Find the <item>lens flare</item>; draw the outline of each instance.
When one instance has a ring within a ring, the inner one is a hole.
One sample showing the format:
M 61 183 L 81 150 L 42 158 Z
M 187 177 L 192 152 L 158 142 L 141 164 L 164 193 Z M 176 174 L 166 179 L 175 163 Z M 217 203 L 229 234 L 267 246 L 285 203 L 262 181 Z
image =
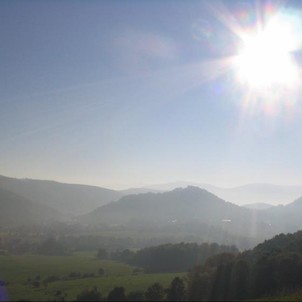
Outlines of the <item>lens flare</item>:
M 213 34 L 213 30 L 211 24 L 207 21 L 202 19 L 198 19 L 200 20 L 195 21 L 192 26 L 192 36 L 194 40 L 206 40 L 210 38 Z
M 233 32 L 238 37 L 237 50 L 232 60 L 234 80 L 234 85 L 242 91 L 242 104 L 243 114 L 254 114 L 258 112 L 264 112 L 272 117 L 282 114 L 292 114 L 296 103 L 301 95 L 301 89 L 302 85 L 300 64 L 298 59 L 302 44 L 302 16 L 300 11 L 270 5 L 270 6 L 257 7 L 253 24 L 245 25 L 238 25 Z
M 0 302 L 3 301 L 9 301 L 9 299 L 6 288 L 5 289 L 5 284 L 4 282 L 0 280 Z
M 284 85 L 288 87 L 298 84 L 299 74 L 298 68 L 290 54 L 284 46 L 286 44 L 274 43 L 273 37 L 263 34 L 246 41 L 244 47 L 236 60 L 236 64 L 238 68 L 238 72 L 239 82 L 247 84 L 253 89 L 266 88 L 271 85 Z
M 240 82 L 246 84 L 252 89 L 260 90 L 269 88 L 273 89 L 273 86 L 283 86 L 289 88 L 293 88 L 298 85 L 299 77 L 299 72 L 298 67 L 293 58 L 292 52 L 295 51 L 300 43 L 300 35 L 298 35 L 290 19 L 283 16 L 278 16 L 270 20 L 265 28 L 255 34 L 250 34 L 243 37 L 242 47 L 240 48 L 239 53 L 235 60 L 238 76 Z

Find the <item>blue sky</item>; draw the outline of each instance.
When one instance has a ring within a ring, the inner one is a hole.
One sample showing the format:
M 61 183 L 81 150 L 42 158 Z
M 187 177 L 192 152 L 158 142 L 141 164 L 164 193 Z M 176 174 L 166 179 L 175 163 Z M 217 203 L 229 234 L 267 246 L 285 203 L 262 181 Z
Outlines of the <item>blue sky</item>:
M 255 22 L 255 3 L 251 1 L 109 1 L 0 1 L 1 68 L 0 79 L 0 174 L 9 176 L 59 180 L 66 182 L 91 184 L 114 188 L 142 186 L 179 180 L 183 180 L 227 186 L 239 185 L 252 182 L 265 182 L 281 184 L 302 184 L 302 164 L 302 104 L 299 96 L 290 109 L 280 101 L 271 115 L 261 101 L 248 110 L 243 105 L 247 93 L 235 79 L 231 66 L 224 68 L 221 62 L 236 54 L 239 39 L 228 28 L 222 18 L 226 12 L 245 27 Z M 293 8 L 300 13 L 298 3 L 287 1 L 287 8 Z M 256 1 L 260 7 L 265 1 Z

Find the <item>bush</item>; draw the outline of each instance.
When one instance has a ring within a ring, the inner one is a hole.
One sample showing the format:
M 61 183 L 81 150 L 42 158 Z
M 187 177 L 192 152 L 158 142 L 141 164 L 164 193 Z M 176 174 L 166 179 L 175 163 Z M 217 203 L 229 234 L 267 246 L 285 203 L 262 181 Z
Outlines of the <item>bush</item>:
M 109 292 L 107 299 L 109 301 L 126 301 L 125 290 L 123 287 L 115 287 L 114 289 Z
M 76 301 L 102 301 L 102 296 L 100 292 L 97 288 L 98 287 L 94 287 L 91 289 L 86 289 L 84 290 L 77 296 Z

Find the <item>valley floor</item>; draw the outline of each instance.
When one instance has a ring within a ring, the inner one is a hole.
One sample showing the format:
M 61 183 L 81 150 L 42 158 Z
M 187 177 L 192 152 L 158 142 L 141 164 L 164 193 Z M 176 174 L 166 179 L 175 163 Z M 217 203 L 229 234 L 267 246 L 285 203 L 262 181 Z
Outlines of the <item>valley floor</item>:
M 75 300 L 77 296 L 82 290 L 97 287 L 105 298 L 115 286 L 123 286 L 127 292 L 139 290 L 144 291 L 153 283 L 158 282 L 164 286 L 168 286 L 174 277 L 182 276 L 186 273 L 146 274 L 136 268 L 131 266 L 113 261 L 103 260 L 97 260 L 95 252 L 83 252 L 68 256 L 43 256 L 33 255 L 11 256 L 0 256 L 0 277 L 2 281 L 2 291 L 5 291 L 9 300 L 12 301 L 28 300 L 33 301 L 44 301 L 55 300 L 61 297 L 68 301 Z

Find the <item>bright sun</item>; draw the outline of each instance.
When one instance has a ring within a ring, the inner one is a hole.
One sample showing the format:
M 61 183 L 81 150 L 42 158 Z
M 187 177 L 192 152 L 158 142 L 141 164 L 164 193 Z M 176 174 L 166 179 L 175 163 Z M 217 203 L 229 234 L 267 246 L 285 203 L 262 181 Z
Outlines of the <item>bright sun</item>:
M 238 56 L 236 57 L 235 62 L 238 77 L 240 82 L 247 85 L 254 90 L 259 90 L 275 86 L 279 88 L 284 87 L 289 88 L 297 85 L 299 77 L 298 67 L 293 58 L 292 53 L 299 45 L 299 37 L 292 22 L 285 17 L 280 16 L 271 19 L 265 27 L 253 34 L 244 34 L 242 37 L 242 45 L 239 50 Z

